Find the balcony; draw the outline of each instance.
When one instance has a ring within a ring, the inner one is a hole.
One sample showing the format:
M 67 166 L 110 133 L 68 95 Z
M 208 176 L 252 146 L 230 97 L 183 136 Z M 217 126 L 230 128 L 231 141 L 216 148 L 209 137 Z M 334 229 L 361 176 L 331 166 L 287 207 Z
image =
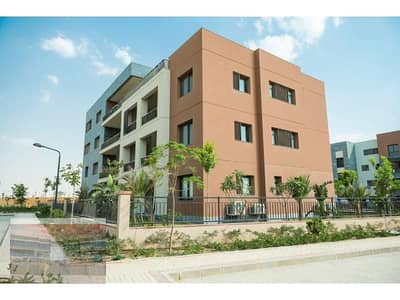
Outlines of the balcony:
M 118 133 L 113 136 L 104 141 L 105 142 L 101 145 L 101 149 L 103 149 L 110 145 L 119 140 L 120 136 L 120 133 Z
M 142 117 L 142 125 L 143 125 L 148 122 L 157 117 L 157 108 L 155 108 L 151 110 L 144 115 Z
M 120 102 L 119 104 L 114 105 L 111 109 L 107 111 L 108 112 L 104 115 L 103 119 L 103 122 L 115 112 L 121 107 L 121 106 Z
M 128 172 L 132 170 L 134 170 L 135 166 L 135 162 L 133 161 L 132 161 L 125 163 L 123 166 L 123 170 L 124 172 Z
M 125 135 L 132 131 L 136 129 L 136 121 L 132 122 L 129 126 L 128 124 L 124 129 L 124 135 Z

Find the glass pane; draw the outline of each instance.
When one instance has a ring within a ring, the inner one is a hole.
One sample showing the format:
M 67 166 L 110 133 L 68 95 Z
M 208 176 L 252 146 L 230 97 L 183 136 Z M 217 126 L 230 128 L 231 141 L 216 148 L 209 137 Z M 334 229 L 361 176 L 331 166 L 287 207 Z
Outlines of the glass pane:
M 239 89 L 241 92 L 245 92 L 245 80 L 241 78 L 239 80 Z
M 242 177 L 242 193 L 245 194 L 250 194 L 250 177 Z
M 241 141 L 247 142 L 248 140 L 246 126 L 244 125 L 240 125 L 240 135 Z
M 182 131 L 182 142 L 184 145 L 188 145 L 188 126 L 186 125 L 184 125 L 182 129 L 183 133 Z

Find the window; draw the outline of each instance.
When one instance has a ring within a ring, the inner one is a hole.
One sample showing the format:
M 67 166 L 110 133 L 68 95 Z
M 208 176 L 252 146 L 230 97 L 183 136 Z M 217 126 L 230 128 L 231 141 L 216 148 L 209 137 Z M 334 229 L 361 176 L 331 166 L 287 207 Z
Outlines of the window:
M 295 105 L 296 103 L 295 91 L 294 90 L 279 84 L 270 81 L 269 84 L 269 93 L 270 97 Z
M 94 149 L 97 149 L 99 146 L 100 140 L 100 136 L 97 136 L 94 141 Z
M 86 124 L 86 132 L 88 132 L 92 127 L 92 122 L 90 119 Z
M 192 73 L 192 69 L 186 72 L 186 73 L 179 77 L 180 97 L 184 96 L 192 91 L 193 84 Z
M 279 188 L 282 183 L 282 177 L 280 176 L 274 176 L 274 180 L 275 192 L 276 195 L 281 195 L 282 193 L 280 189 L 281 188 Z
M 372 149 L 367 149 L 363 150 L 363 152 L 365 156 L 368 155 L 378 154 L 378 148 L 370 148 Z
M 241 92 L 250 93 L 250 78 L 244 75 L 234 72 L 233 75 L 233 85 L 234 89 L 238 90 Z
M 84 147 L 84 154 L 88 154 L 90 151 L 90 143 L 87 143 Z
M 179 191 L 179 197 L 182 199 L 192 199 L 193 197 L 193 182 L 187 180 L 192 176 L 191 174 L 189 175 L 180 176 L 178 177 Z
M 367 180 L 367 187 L 370 188 L 375 186 L 375 180 Z
M 237 192 L 237 194 L 245 195 L 249 195 L 254 194 L 254 187 L 253 185 L 254 181 L 254 177 L 252 176 L 242 176 L 242 181 L 241 190 L 240 188 Z
M 235 129 L 234 127 L 235 133 L 235 140 L 241 141 L 244 142 L 252 142 L 252 130 L 251 125 L 239 122 L 234 122 Z
M 366 165 L 362 165 L 361 167 L 362 171 L 369 171 L 369 166 L 367 163 Z
M 389 154 L 399 153 L 399 145 L 397 144 L 392 144 L 387 146 L 388 148 L 388 154 L 391 155 Z
M 343 157 L 341 158 L 336 158 L 336 164 L 337 168 L 344 168 L 344 159 Z
M 192 124 L 192 120 L 190 120 L 178 126 L 179 134 L 179 143 L 186 145 L 190 145 L 193 144 L 193 139 Z
M 100 122 L 101 118 L 101 110 L 97 112 L 96 115 L 96 124 L 98 124 Z
M 299 147 L 298 137 L 298 133 L 285 130 L 276 128 L 272 128 L 272 144 L 275 145 L 283 146 L 295 149 L 298 149 Z
M 98 162 L 94 163 L 93 166 L 92 175 L 96 175 L 98 172 Z
M 88 166 L 86 166 L 84 172 L 84 177 L 87 178 L 88 176 L 89 169 Z
M 134 107 L 128 110 L 124 113 L 124 134 L 126 134 L 136 129 L 137 117 L 137 109 L 136 104 Z

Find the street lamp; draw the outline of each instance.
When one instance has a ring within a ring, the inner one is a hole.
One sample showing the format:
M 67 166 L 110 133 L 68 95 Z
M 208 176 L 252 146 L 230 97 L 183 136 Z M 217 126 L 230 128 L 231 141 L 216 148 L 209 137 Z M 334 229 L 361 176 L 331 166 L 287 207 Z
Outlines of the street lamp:
M 58 190 L 59 180 L 60 162 L 61 154 L 59 150 L 49 147 L 43 145 L 39 143 L 35 143 L 32 145 L 39 148 L 43 148 L 54 151 L 58 153 L 58 165 L 57 169 L 56 184 L 55 195 L 54 204 L 57 204 Z

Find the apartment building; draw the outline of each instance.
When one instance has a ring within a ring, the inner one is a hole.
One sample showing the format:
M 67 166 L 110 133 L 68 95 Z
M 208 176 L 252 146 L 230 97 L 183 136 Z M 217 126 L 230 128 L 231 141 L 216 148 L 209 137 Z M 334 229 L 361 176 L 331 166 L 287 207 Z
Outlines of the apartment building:
M 375 169 L 370 162 L 370 158 L 372 158 L 379 164 L 381 155 L 387 157 L 392 164 L 395 172 L 394 175 L 396 179 L 400 179 L 400 131 L 395 131 L 378 134 L 376 135 L 376 139 L 354 143 L 346 141 L 331 144 L 331 154 L 333 174 L 335 179 L 337 179 L 339 173 L 346 169 L 348 169 L 356 171 L 358 176 L 358 183 L 369 188 L 372 194 L 375 177 Z
M 123 92 L 117 86 L 114 92 L 120 94 L 119 98 L 110 95 L 103 100 L 107 115 L 101 123 L 104 133 L 104 140 L 97 154 L 99 165 L 107 158 L 125 162 L 121 174 L 144 166 L 141 161 L 151 150 L 153 146 L 174 140 L 192 147 L 202 146 L 207 140 L 215 144 L 218 160 L 216 167 L 210 173 L 207 191 L 210 196 L 223 195 L 220 185 L 224 178 L 235 170 L 245 172 L 243 193 L 258 196 L 272 196 L 270 188 L 291 176 L 310 175 L 312 184 L 332 180 L 332 172 L 324 86 L 323 82 L 303 73 L 299 67 L 260 49 L 254 51 L 205 29 L 200 29 L 182 45 L 163 63 L 141 78 L 138 84 Z M 205 192 L 184 181 L 185 176 L 191 176 L 190 169 L 182 169 L 179 178 L 180 199 L 186 203 L 196 196 L 202 196 Z M 204 173 L 197 167 L 196 175 L 204 177 Z M 83 180 L 90 186 L 97 178 L 90 180 Z M 84 168 L 93 164 L 93 159 L 84 164 Z M 329 186 L 329 194 L 333 196 L 333 187 Z M 158 194 L 168 193 L 163 187 Z

